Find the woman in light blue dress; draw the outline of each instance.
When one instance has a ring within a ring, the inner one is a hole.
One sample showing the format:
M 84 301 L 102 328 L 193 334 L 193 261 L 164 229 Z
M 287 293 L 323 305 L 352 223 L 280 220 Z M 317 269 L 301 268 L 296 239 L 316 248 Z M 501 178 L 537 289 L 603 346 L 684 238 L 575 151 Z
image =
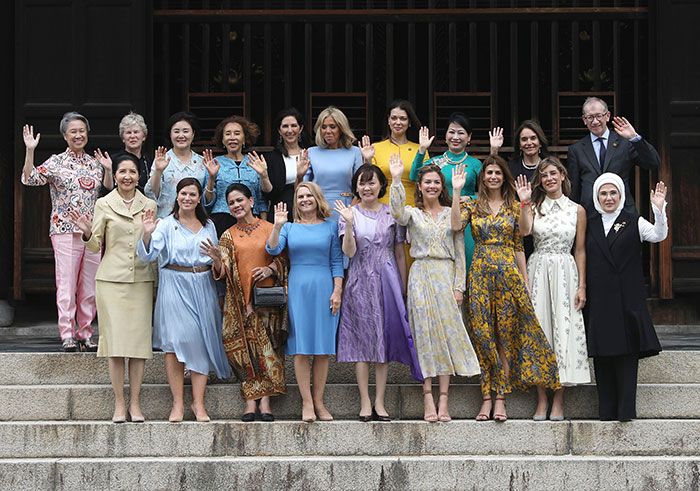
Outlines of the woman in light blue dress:
M 142 238 L 138 245 L 137 254 L 142 261 L 151 262 L 158 259 L 160 280 L 154 316 L 153 347 L 162 350 L 165 354 L 166 373 L 173 397 L 173 406 L 169 418 L 169 422 L 181 422 L 184 415 L 184 369 L 191 371 L 193 400 L 191 408 L 197 421 L 205 422 L 209 420 L 204 403 L 204 396 L 209 373 L 214 372 L 220 378 L 227 378 L 231 372 L 222 343 L 222 316 L 215 284 L 211 270 L 212 259 L 199 250 L 202 243 L 217 244 L 215 226 L 207 217 L 201 202 L 202 187 L 196 178 L 186 178 L 178 182 L 176 200 L 172 214 L 156 223 L 154 212 L 145 214 L 143 221 L 144 230 Z
M 352 182 L 352 177 L 364 161 L 359 147 L 353 145 L 356 139 L 343 112 L 333 106 L 329 106 L 320 113 L 314 128 L 316 146 L 308 148 L 308 158 L 310 162 L 310 167 L 304 179 L 318 184 L 326 201 L 333 204 L 337 200 L 342 201 L 346 206 L 350 206 L 353 197 Z M 338 215 L 335 210 L 331 210 L 330 220 L 338 221 Z
M 330 208 L 318 186 L 313 183 L 300 183 L 295 192 L 294 223 L 287 223 L 286 203 L 276 204 L 274 226 L 265 248 L 272 255 L 277 255 L 287 248 L 291 267 L 288 282 L 288 298 L 289 332 L 285 354 L 294 355 L 295 372 L 302 400 L 302 419 L 306 422 L 333 420 L 332 416 L 325 406 L 323 398 L 329 363 L 329 355 L 336 354 L 336 337 L 342 292 L 343 270 L 343 256 L 339 239 L 337 222 L 330 220 Z M 310 356 L 313 356 L 313 395 L 311 391 Z

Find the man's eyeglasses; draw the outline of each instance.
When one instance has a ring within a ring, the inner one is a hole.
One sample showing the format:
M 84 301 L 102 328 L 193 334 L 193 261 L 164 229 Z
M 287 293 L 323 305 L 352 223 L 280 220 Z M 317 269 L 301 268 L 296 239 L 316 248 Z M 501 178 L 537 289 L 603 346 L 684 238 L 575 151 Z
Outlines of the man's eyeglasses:
M 609 113 L 610 112 L 606 112 L 604 113 L 589 115 L 584 115 L 583 118 L 586 121 L 590 123 L 594 120 L 602 121 Z

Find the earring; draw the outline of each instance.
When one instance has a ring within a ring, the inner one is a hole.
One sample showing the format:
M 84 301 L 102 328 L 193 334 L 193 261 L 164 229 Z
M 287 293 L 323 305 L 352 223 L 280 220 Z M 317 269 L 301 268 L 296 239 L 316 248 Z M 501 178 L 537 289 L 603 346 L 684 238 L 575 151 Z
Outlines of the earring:
M 278 139 L 278 142 L 280 145 L 283 144 L 283 137 L 280 135 Z

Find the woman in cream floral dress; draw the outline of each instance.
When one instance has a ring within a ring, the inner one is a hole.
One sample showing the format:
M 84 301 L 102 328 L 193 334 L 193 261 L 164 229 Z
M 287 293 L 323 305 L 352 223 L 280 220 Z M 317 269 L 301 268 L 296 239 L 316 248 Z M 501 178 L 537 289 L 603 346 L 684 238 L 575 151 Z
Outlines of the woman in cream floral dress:
M 477 359 L 464 325 L 459 306 L 463 302 L 466 276 L 463 232 L 452 232 L 450 221 L 450 209 L 446 206 L 449 202 L 440 167 L 429 165 L 419 170 L 417 182 L 416 207 L 405 206 L 406 194 L 400 179 L 404 168 L 398 155 L 392 155 L 390 162 L 392 180 L 390 200 L 392 214 L 400 225 L 407 226 L 411 239 L 410 253 L 414 261 L 409 273 L 407 307 L 410 324 L 424 381 L 424 419 L 430 422 L 451 420 L 448 409 L 448 392 L 451 375 L 474 376 L 480 371 Z M 436 414 L 432 393 L 432 378 L 436 375 L 439 380 L 440 395 Z

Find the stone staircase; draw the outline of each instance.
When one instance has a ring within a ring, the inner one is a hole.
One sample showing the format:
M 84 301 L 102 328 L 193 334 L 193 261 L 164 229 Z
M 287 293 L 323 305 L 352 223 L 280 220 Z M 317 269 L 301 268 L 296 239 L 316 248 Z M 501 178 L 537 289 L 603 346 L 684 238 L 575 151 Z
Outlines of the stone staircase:
M 387 391 L 387 409 L 396 420 L 389 423 L 363 423 L 355 421 L 359 408 L 352 364 L 331 364 L 326 400 L 337 421 L 311 424 L 300 423 L 300 402 L 290 359 L 287 364 L 288 394 L 273 401 L 276 423 L 240 423 L 242 405 L 237 384 L 212 384 L 207 391 L 207 408 L 214 422 L 170 424 L 164 421 L 169 413 L 170 393 L 165 380 L 162 354 L 148 362 L 142 395 L 146 424 L 111 424 L 112 400 L 106 361 L 91 354 L 37 353 L 0 353 L 0 489 L 168 489 L 385 489 L 512 489 L 516 490 L 607 489 L 700 489 L 700 351 L 664 351 L 660 356 L 641 361 L 637 420 L 629 423 L 597 422 L 597 398 L 593 384 L 566 389 L 566 422 L 531 422 L 535 395 L 515 393 L 508 400 L 508 423 L 474 422 L 481 396 L 476 380 L 456 378 L 449 403 L 454 422 L 429 424 L 422 421 L 422 391 L 403 366 L 391 366 Z

